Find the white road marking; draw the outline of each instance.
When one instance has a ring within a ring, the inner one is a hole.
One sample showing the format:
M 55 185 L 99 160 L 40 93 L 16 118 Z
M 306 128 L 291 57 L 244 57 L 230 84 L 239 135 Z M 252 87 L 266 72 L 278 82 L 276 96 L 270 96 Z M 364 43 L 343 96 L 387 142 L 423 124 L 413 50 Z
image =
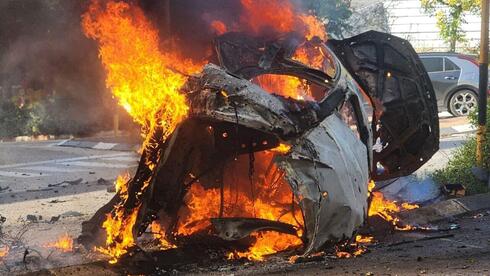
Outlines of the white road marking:
M 109 157 L 134 156 L 130 153 L 118 153 L 116 154 L 112 154 L 98 155 L 79 157 L 74 158 L 58 159 L 54 159 L 42 161 L 31 162 L 23 163 L 19 163 L 7 165 L 4 165 L 0 166 L 0 169 L 22 167 L 39 165 L 50 164 L 56 164 L 69 162 L 76 161 L 86 160 L 99 159 Z
M 100 142 L 98 143 L 92 147 L 92 149 L 109 150 L 116 146 L 118 144 L 114 143 L 108 143 Z
M 57 166 L 59 167 L 51 166 L 29 166 L 31 167 L 26 167 L 18 168 L 18 170 L 38 171 L 39 172 L 64 172 L 68 173 L 75 172 L 82 172 L 87 171 L 87 169 L 70 167 L 64 166 Z
M 47 146 L 58 146 L 62 145 L 66 142 L 70 140 L 71 139 L 64 139 L 66 140 L 61 140 L 61 141 L 50 144 Z
M 0 171 L 0 176 L 8 177 L 21 178 L 26 178 L 39 177 L 50 176 L 46 174 L 44 174 L 40 175 L 39 173 L 35 174 L 20 172 L 4 171 Z
M 112 163 L 94 162 L 75 161 L 73 162 L 66 162 L 61 164 L 69 166 L 89 167 L 94 167 L 113 168 L 128 168 L 132 166 L 133 165 L 121 164 Z
M 139 157 L 127 156 L 123 156 L 121 157 L 117 157 L 103 158 L 103 160 L 107 160 L 123 162 L 134 162 L 139 161 Z

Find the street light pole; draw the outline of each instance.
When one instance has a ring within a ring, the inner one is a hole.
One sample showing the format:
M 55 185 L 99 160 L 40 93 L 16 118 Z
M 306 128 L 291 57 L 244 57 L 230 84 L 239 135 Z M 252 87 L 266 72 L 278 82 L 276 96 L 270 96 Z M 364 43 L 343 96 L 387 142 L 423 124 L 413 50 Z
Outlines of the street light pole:
M 488 62 L 489 40 L 489 0 L 481 0 L 481 32 L 480 49 L 479 72 L 479 87 L 478 110 L 478 120 L 477 143 L 477 165 L 482 168 L 484 160 L 483 161 L 486 127 L 486 116 L 488 81 Z

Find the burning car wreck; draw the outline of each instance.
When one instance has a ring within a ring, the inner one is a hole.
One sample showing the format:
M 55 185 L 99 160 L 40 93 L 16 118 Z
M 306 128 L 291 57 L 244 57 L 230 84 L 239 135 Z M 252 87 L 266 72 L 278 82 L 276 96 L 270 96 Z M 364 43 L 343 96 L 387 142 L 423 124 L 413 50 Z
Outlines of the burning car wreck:
M 186 96 L 189 107 L 188 116 L 169 134 L 164 121 L 152 130 L 145 143 L 138 169 L 130 180 L 121 179 L 117 195 L 84 224 L 78 241 L 88 247 L 96 246 L 116 259 L 136 245 L 136 237 L 144 233 L 150 225 L 159 231 L 162 243 L 169 247 L 184 244 L 189 236 L 200 234 L 213 235 L 225 240 L 241 240 L 253 237 L 246 252 L 237 249 L 228 256 L 255 259 L 291 247 L 300 248 L 304 256 L 320 250 L 326 245 L 350 238 L 366 220 L 368 208 L 368 185 L 370 181 L 385 180 L 410 174 L 424 164 L 439 148 L 439 130 L 435 97 L 429 78 L 415 52 L 407 41 L 387 34 L 372 31 L 347 39 L 324 42 L 317 38 L 306 40 L 292 33 L 273 39 L 232 32 L 220 36 L 215 40 L 216 53 L 212 63 L 206 64 L 201 73 L 189 76 L 180 93 Z M 273 249 L 258 252 L 259 244 L 265 241 L 272 243 Z M 295 80 L 295 94 L 288 93 L 286 82 Z

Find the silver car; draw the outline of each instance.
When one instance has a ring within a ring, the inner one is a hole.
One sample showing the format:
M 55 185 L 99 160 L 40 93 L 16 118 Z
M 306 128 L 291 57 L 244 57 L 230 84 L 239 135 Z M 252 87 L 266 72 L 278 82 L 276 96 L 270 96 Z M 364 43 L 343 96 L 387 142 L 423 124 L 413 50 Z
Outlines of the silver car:
M 421 53 L 419 56 L 432 82 L 436 95 L 439 111 L 448 111 L 455 116 L 465 116 L 478 107 L 477 101 L 479 78 L 479 71 L 477 58 L 473 56 L 454 53 Z

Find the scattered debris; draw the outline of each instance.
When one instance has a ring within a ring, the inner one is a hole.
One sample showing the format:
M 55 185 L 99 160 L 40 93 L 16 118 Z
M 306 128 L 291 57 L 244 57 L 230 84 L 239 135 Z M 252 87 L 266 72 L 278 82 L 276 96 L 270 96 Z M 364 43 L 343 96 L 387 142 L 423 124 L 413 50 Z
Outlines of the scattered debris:
M 0 235 L 2 232 L 2 228 L 1 228 L 4 222 L 5 224 L 6 221 L 6 217 L 5 217 L 1 215 L 0 216 Z
M 453 223 L 449 225 L 448 229 L 451 230 L 455 230 L 460 228 L 459 224 L 455 223 Z
M 97 184 L 100 185 L 107 185 L 105 186 L 109 185 L 113 185 L 111 184 L 113 183 L 103 178 L 99 178 L 97 181 Z
M 325 260 L 325 255 L 322 251 L 321 253 L 312 254 L 311 256 L 303 256 L 295 255 L 289 258 L 289 263 L 294 264 L 304 263 L 313 262 L 317 262 Z
M 106 190 L 107 192 L 111 193 L 115 193 L 116 192 L 116 188 L 113 184 L 112 186 L 108 186 Z
M 48 187 L 55 187 L 63 185 L 63 184 L 76 185 L 80 184 L 83 180 L 83 178 L 81 178 L 71 181 L 64 181 L 54 184 L 48 184 Z
M 39 189 L 27 189 L 26 192 L 37 192 L 50 191 L 54 189 L 52 188 L 41 188 Z
M 59 216 L 66 218 L 67 217 L 76 217 L 83 216 L 83 214 L 79 212 L 75 211 L 68 211 L 63 213 Z
M 35 223 L 39 222 L 38 221 L 38 219 L 36 215 L 34 215 L 28 214 L 26 218 L 27 220 L 27 221 Z
M 449 197 L 461 197 L 465 196 L 466 192 L 466 188 L 464 185 L 460 184 L 447 184 L 442 187 L 443 192 Z
M 66 200 L 61 200 L 55 199 L 48 202 L 49 203 L 63 203 L 68 201 Z
M 61 215 L 57 215 L 59 216 L 52 216 L 49 222 L 50 223 L 54 223 L 58 221 L 60 219 Z

